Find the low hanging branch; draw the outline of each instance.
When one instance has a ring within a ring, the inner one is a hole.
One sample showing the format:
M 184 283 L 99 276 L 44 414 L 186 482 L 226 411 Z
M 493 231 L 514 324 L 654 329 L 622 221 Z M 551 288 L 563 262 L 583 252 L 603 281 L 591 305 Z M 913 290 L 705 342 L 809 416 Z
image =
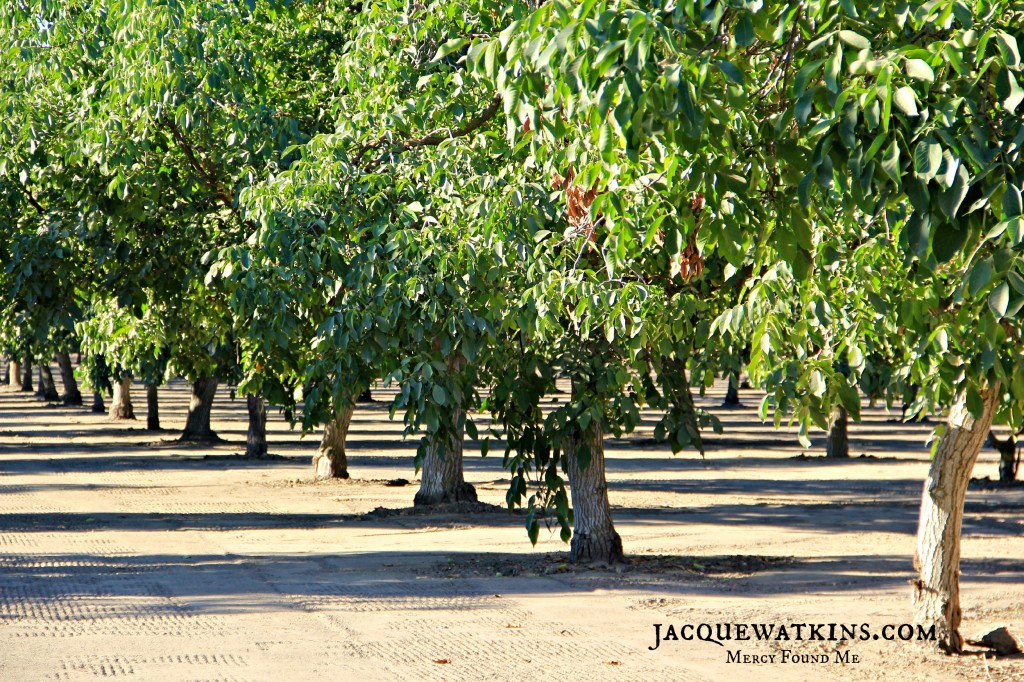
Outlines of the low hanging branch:
M 475 117 L 458 127 L 453 127 L 437 131 L 421 137 L 404 139 L 393 144 L 385 155 L 367 163 L 366 170 L 372 170 L 382 163 L 386 158 L 395 156 L 412 149 L 439 145 L 445 141 L 470 135 L 495 117 L 502 100 L 500 94 L 495 94 L 486 107 Z M 381 147 L 387 142 L 387 136 L 383 135 L 375 141 L 362 146 L 353 157 L 354 164 L 358 165 L 365 154 Z

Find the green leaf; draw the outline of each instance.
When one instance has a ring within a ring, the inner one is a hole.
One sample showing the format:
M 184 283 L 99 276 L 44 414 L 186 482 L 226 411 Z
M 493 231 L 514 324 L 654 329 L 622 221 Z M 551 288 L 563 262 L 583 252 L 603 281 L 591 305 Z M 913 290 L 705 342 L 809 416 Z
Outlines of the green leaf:
M 823 377 L 820 371 L 814 369 L 809 376 L 809 387 L 813 395 L 820 398 L 824 393 L 826 389 L 826 385 Z
M 906 59 L 904 69 L 907 76 L 919 80 L 930 82 L 934 82 L 935 78 L 934 72 L 928 63 L 921 59 Z
M 734 33 L 735 42 L 738 47 L 747 47 L 753 43 L 755 38 L 753 23 L 749 14 L 744 14 L 739 20 L 736 25 Z
M 974 265 L 971 269 L 968 282 L 968 291 L 971 297 L 975 296 L 986 286 L 990 283 L 993 270 L 991 257 L 986 257 Z
M 915 117 L 919 114 L 916 102 L 916 96 L 912 88 L 908 86 L 903 86 L 896 90 L 893 96 L 893 101 L 898 108 L 908 117 Z
M 1018 83 L 1013 73 L 1006 72 L 1008 79 L 1008 86 L 1009 90 L 1008 94 L 1001 102 L 1002 107 L 1008 112 L 1013 113 L 1024 99 L 1024 91 Z
M 895 182 L 899 184 L 901 180 L 900 168 L 899 164 L 900 150 L 899 145 L 894 138 L 884 153 L 881 162 L 881 166 L 884 172 Z
M 1006 314 L 1010 296 L 1008 283 L 1002 281 L 990 294 L 988 298 L 988 305 L 997 318 L 1002 319 Z
M 835 53 L 829 59 L 825 67 L 824 78 L 826 86 L 829 91 L 837 93 L 841 90 L 838 79 L 841 68 L 843 52 L 841 45 L 837 44 Z
M 1006 231 L 1011 240 L 1011 244 L 1015 246 L 1019 245 L 1024 237 L 1024 216 L 1016 216 L 1000 223 L 1005 225 Z
M 459 51 L 469 43 L 468 39 L 459 37 L 447 41 L 440 46 L 432 61 L 437 62 L 453 52 Z
M 1016 38 L 1002 31 L 998 31 L 995 35 L 996 42 L 1004 61 L 1005 65 L 1010 68 L 1016 68 L 1020 63 L 1020 55 Z
M 941 264 L 949 261 L 960 252 L 966 242 L 969 235 L 967 229 L 959 229 L 950 223 L 944 223 L 935 230 L 933 237 L 932 248 L 933 255 Z
M 940 195 L 939 202 L 940 208 L 947 218 L 954 218 L 967 195 L 969 187 L 970 178 L 962 163 L 958 169 L 951 186 Z
M 865 37 L 853 31 L 847 30 L 840 30 L 838 33 L 840 39 L 848 45 L 858 50 L 869 49 L 871 45 L 869 40 Z
M 932 138 L 924 138 L 917 146 L 914 153 L 915 168 L 915 172 L 921 179 L 926 181 L 934 177 L 938 171 L 942 161 L 942 150 L 940 145 Z
M 1007 219 L 1019 216 L 1024 212 L 1024 200 L 1022 200 L 1022 193 L 1016 186 L 1011 183 L 1007 183 L 1002 202 L 1003 214 Z
M 740 85 L 745 85 L 745 80 L 741 71 L 732 63 L 726 60 L 717 60 L 716 64 L 718 67 L 727 78 Z
M 442 406 L 447 405 L 448 401 L 448 394 L 445 388 L 439 384 L 434 383 L 432 390 L 432 398 L 435 403 Z

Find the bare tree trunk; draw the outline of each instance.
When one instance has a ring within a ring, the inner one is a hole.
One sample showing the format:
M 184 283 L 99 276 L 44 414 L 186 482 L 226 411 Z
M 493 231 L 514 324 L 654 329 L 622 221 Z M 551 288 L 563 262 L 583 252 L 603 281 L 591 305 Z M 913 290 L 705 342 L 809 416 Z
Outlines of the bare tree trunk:
M 421 485 L 414 498 L 414 506 L 430 506 L 458 502 L 476 502 L 478 498 L 474 487 L 465 481 L 463 466 L 463 439 L 464 431 L 463 410 L 459 407 L 453 411 L 451 424 L 452 429 L 447 438 L 439 434 L 431 435 L 421 467 Z M 463 428 L 458 428 L 461 420 Z
M 603 443 L 603 428 L 600 420 L 595 419 L 583 429 L 575 423 L 565 451 L 573 512 L 574 528 L 570 546 L 570 561 L 574 563 L 597 563 L 610 564 L 624 561 L 622 542 L 614 527 L 606 483 Z
M 742 407 L 740 400 L 738 391 L 739 377 L 738 373 L 731 373 L 728 377 L 727 391 L 722 406 L 728 408 L 735 408 Z
M 370 403 L 374 402 L 370 388 L 368 388 L 360 394 L 356 400 L 357 403 Z
M 12 387 L 21 389 L 20 388 L 22 377 L 21 363 L 16 359 L 11 359 L 9 366 L 8 384 Z
M 20 390 L 24 392 L 33 392 L 31 358 L 26 357 L 22 366 L 21 385 Z
M 1015 434 L 1011 434 L 1006 440 L 1000 440 L 994 432 L 989 432 L 989 443 L 996 449 L 1000 456 L 999 467 L 999 481 L 1005 483 L 1009 483 L 1016 480 L 1019 462 L 1017 455 L 1018 444 Z
M 249 418 L 246 445 L 246 457 L 253 458 L 261 458 L 266 456 L 268 452 L 266 433 L 267 410 L 265 402 L 261 395 L 248 395 L 247 400 L 247 406 Z
M 999 395 L 998 384 L 982 392 L 983 411 L 975 420 L 967 409 L 965 396 L 960 396 L 949 411 L 946 430 L 937 447 L 923 491 L 914 564 L 920 575 L 914 582 L 913 599 L 915 609 L 915 623 L 928 628 L 935 626 L 938 645 L 943 651 L 960 653 L 963 643 L 959 630 L 962 615 L 959 597 L 960 540 L 964 501 L 971 473 L 981 447 L 990 429 Z
M 109 416 L 111 420 L 136 420 L 130 393 L 133 379 L 131 375 L 127 375 L 113 382 L 113 396 Z
M 93 395 L 93 399 L 91 411 L 95 413 L 102 413 L 106 411 L 104 402 L 101 391 L 97 390 L 94 390 Z
M 219 440 L 211 427 L 211 413 L 214 397 L 219 383 L 217 379 L 212 377 L 202 377 L 192 382 L 189 408 L 185 427 L 180 440 L 184 441 L 207 442 Z
M 64 392 L 61 398 L 65 405 L 82 405 L 83 399 L 76 380 L 70 356 L 66 351 L 61 351 L 56 354 L 56 359 L 62 378 Z
M 57 391 L 52 373 L 49 365 L 44 363 L 39 365 L 39 397 L 46 401 L 51 402 L 59 401 L 60 397 Z
M 848 413 L 844 408 L 839 407 L 834 410 L 826 443 L 826 457 L 831 458 L 849 458 L 848 425 Z
M 346 479 L 350 477 L 347 468 L 347 458 L 345 448 L 345 442 L 355 408 L 354 403 L 336 410 L 335 417 L 326 424 L 319 449 L 312 459 L 315 480 L 323 480 L 337 478 Z
M 158 386 L 155 384 L 146 384 L 147 408 L 147 430 L 154 431 L 161 431 L 159 411 L 159 405 Z

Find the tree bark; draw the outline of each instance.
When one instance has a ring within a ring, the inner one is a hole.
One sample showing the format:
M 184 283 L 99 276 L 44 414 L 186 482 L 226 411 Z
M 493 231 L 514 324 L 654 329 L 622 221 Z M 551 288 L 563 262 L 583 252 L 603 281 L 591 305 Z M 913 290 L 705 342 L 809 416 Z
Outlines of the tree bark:
M 246 457 L 253 458 L 264 458 L 268 452 L 266 433 L 267 410 L 265 402 L 261 395 L 248 395 L 247 400 L 247 406 L 249 419 L 246 443 Z
M 56 358 L 62 379 L 64 392 L 61 398 L 65 405 L 82 405 L 83 399 L 75 377 L 70 355 L 64 351 L 56 352 Z
M 446 439 L 442 434 L 433 434 L 427 444 L 427 450 L 421 466 L 421 485 L 414 498 L 414 506 L 431 506 L 459 502 L 474 502 L 478 500 L 474 486 L 464 481 L 463 452 L 464 420 L 461 430 L 458 426 L 464 411 L 459 407 L 453 411 L 451 421 L 452 430 Z
M 24 392 L 33 392 L 32 375 L 32 367 L 30 358 L 26 357 L 21 368 L 22 370 L 20 390 Z
M 935 625 L 938 647 L 948 653 L 961 653 L 963 642 L 959 630 L 962 615 L 959 597 L 960 540 L 964 501 L 971 473 L 981 447 L 990 429 L 999 395 L 998 384 L 982 392 L 983 411 L 976 419 L 968 412 L 964 396 L 960 396 L 951 408 L 947 421 L 947 429 L 937 446 L 923 490 L 914 566 L 920 575 L 913 582 L 913 601 L 915 609 L 915 623 L 928 628 Z
M 91 411 L 95 413 L 102 413 L 106 411 L 104 402 L 101 391 L 95 390 L 93 393 L 93 401 Z
M 161 431 L 159 411 L 159 405 L 158 386 L 155 384 L 146 384 L 147 410 L 147 430 L 154 431 Z
M 192 382 L 189 408 L 185 428 L 179 440 L 197 442 L 209 442 L 219 440 L 217 434 L 211 429 L 211 413 L 214 397 L 219 383 L 217 379 L 212 377 L 202 377 Z
M 733 408 L 742 407 L 739 396 L 738 388 L 739 380 L 739 375 L 734 373 L 729 375 L 728 379 L 727 390 L 722 406 L 728 408 Z
M 12 387 L 20 388 L 20 385 L 22 377 L 21 365 L 19 361 L 15 359 L 11 359 L 9 365 L 8 384 Z
M 826 443 L 826 457 L 831 458 L 849 458 L 848 423 L 848 412 L 843 407 L 839 407 L 834 410 Z
M 603 429 L 600 420 L 594 420 L 584 429 L 574 423 L 565 452 L 573 512 L 574 528 L 570 546 L 570 563 L 595 563 L 610 564 L 624 562 L 622 540 L 614 528 L 607 487 L 603 446 Z
M 356 400 L 357 403 L 370 403 L 374 402 L 370 388 L 368 388 L 360 394 Z
M 130 391 L 133 379 L 131 375 L 127 375 L 113 382 L 113 396 L 109 416 L 111 420 L 136 420 Z
M 60 397 L 57 391 L 51 369 L 47 364 L 44 363 L 39 365 L 39 389 L 38 391 L 39 397 L 48 402 L 54 402 L 59 401 Z
M 324 480 L 337 478 L 344 479 L 350 478 L 347 469 L 347 457 L 345 449 L 345 442 L 355 408 L 354 403 L 346 406 L 336 409 L 335 417 L 326 424 L 319 449 L 312 461 L 315 480 Z

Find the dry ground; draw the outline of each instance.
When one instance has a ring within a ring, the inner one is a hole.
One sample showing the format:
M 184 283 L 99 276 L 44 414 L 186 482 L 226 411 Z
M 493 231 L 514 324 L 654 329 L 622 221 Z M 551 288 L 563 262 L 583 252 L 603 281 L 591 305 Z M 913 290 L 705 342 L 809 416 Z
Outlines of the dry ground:
M 804 456 L 791 431 L 778 431 L 757 421 L 754 396 L 744 395 L 750 409 L 719 411 L 720 389 L 701 401 L 726 423 L 723 436 L 709 436 L 708 456 L 672 456 L 645 433 L 608 442 L 608 477 L 619 530 L 632 561 L 623 571 L 574 570 L 564 563 L 565 548 L 553 531 L 531 548 L 520 517 L 481 507 L 426 515 L 378 510 L 408 508 L 415 492 L 414 449 L 381 402 L 358 409 L 349 439 L 351 481 L 313 485 L 308 463 L 318 438 L 303 438 L 274 413 L 270 425 L 272 461 L 244 461 L 245 405 L 219 390 L 213 426 L 229 442 L 210 448 L 171 442 L 184 421 L 187 393 L 180 381 L 160 390 L 165 433 L 146 433 L 144 391 L 135 387 L 137 423 L 113 423 L 84 409 L 49 406 L 6 387 L 0 390 L 0 680 L 88 680 L 111 677 L 145 680 L 721 680 L 1024 680 L 1024 658 L 927 655 L 909 643 L 886 641 L 734 643 L 728 648 L 754 654 L 851 652 L 859 664 L 727 664 L 727 649 L 703 641 L 669 641 L 653 652 L 654 623 L 867 623 L 874 629 L 911 620 L 909 587 L 919 494 L 929 460 L 923 444 L 931 427 L 888 422 L 894 416 L 872 409 L 851 431 L 853 460 L 823 462 L 820 439 Z M 974 487 L 968 494 L 961 572 L 966 635 L 1001 624 L 1024 636 L 1024 490 Z M 503 504 L 506 476 L 499 457 L 480 458 L 467 446 L 467 475 L 485 503 Z M 996 477 L 996 453 L 986 449 L 974 475 Z M 405 487 L 386 484 L 399 477 L 413 482 Z

